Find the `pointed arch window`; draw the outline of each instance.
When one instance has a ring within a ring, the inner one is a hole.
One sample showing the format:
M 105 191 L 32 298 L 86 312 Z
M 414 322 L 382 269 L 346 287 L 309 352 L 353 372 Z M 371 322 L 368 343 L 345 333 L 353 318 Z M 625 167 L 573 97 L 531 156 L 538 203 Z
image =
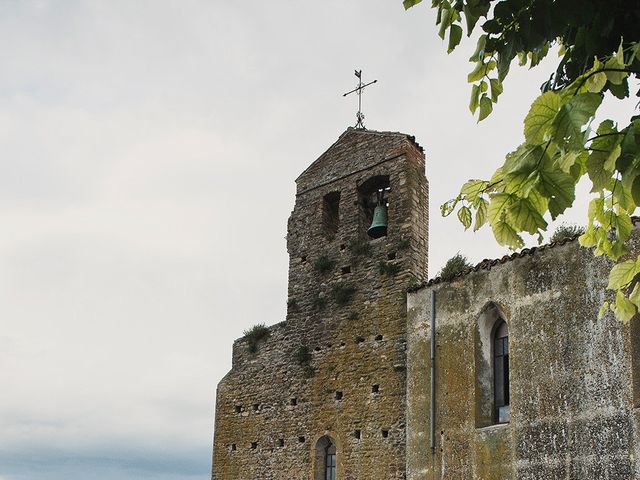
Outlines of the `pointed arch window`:
M 315 450 L 314 471 L 314 480 L 336 480 L 337 476 L 337 446 L 336 441 L 330 436 L 327 435 L 323 436 L 317 441 Z
M 509 423 L 510 415 L 509 360 L 509 335 L 507 323 L 501 319 L 497 323 L 493 338 L 493 356 L 494 378 L 494 394 L 495 416 L 497 423 Z
M 325 480 L 336 480 L 336 445 L 331 441 L 325 450 Z

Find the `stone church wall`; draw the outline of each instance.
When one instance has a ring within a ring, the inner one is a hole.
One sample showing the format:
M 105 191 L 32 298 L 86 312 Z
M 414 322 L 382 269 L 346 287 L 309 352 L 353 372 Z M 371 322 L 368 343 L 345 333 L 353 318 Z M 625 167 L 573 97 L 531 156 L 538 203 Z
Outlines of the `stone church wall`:
M 411 480 L 454 479 L 584 480 L 589 479 L 627 480 L 640 477 L 638 462 L 640 457 L 638 395 L 639 331 L 638 318 L 626 326 L 608 314 L 598 320 L 598 311 L 606 296 L 607 275 L 612 263 L 601 257 L 596 257 L 573 240 L 561 245 L 528 250 L 500 260 L 481 264 L 477 270 L 448 282 L 433 281 L 408 296 L 408 331 L 407 478 Z M 493 398 L 484 391 L 492 386 L 490 377 L 483 378 L 482 333 L 483 323 L 491 312 L 498 312 L 508 324 L 510 349 L 511 416 L 509 423 L 492 425 L 485 413 Z M 436 292 L 436 351 L 435 452 L 430 450 L 430 324 L 432 291 Z M 635 252 L 639 252 L 637 231 L 632 245 Z
M 427 189 L 424 156 L 420 147 L 408 135 L 348 129 L 337 142 L 297 179 L 296 205 L 289 220 L 287 242 L 290 257 L 287 319 L 269 328 L 270 335 L 258 343 L 257 352 L 251 354 L 246 338 L 234 342 L 232 370 L 219 383 L 217 393 L 213 480 L 266 480 L 270 479 L 305 480 L 320 478 L 322 456 L 317 453 L 320 438 L 332 437 L 337 449 L 337 473 L 340 480 L 400 480 L 405 478 L 406 458 L 406 290 L 410 284 L 426 280 L 427 254 Z M 365 232 L 371 220 L 363 204 L 364 195 L 389 181 L 389 231 L 386 237 L 370 240 Z

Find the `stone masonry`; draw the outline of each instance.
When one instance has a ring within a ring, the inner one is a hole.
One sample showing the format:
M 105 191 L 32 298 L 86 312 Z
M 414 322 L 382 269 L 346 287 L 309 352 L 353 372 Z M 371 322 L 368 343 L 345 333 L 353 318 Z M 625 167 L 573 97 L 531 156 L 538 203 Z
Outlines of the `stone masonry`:
M 610 313 L 598 320 L 598 310 L 607 297 L 606 285 L 612 262 L 581 247 L 575 239 L 531 249 L 494 261 L 485 261 L 466 274 L 447 282 L 436 279 L 409 295 L 408 308 L 407 479 L 415 480 L 452 479 L 517 480 L 627 480 L 640 478 L 640 417 L 639 410 L 640 319 L 634 318 L 628 326 L 618 321 Z M 509 327 L 511 402 L 510 422 L 491 422 L 492 383 L 483 354 L 488 339 L 482 332 L 498 314 Z M 430 327 L 432 290 L 436 293 L 435 426 L 435 450 L 430 450 Z M 631 242 L 632 252 L 640 252 L 637 230 Z
M 428 191 L 423 150 L 408 134 L 349 129 L 297 179 L 296 203 L 289 220 L 287 242 L 289 257 L 288 307 L 286 321 L 269 327 L 268 335 L 259 341 L 253 354 L 245 337 L 234 342 L 232 370 L 218 384 L 212 480 L 309 480 L 324 479 L 318 447 L 322 438 L 331 437 L 337 448 L 337 479 L 400 480 L 406 476 L 406 287 L 426 281 L 427 257 Z M 373 212 L 372 197 L 383 190 L 388 199 L 388 234 L 374 240 L 367 235 Z

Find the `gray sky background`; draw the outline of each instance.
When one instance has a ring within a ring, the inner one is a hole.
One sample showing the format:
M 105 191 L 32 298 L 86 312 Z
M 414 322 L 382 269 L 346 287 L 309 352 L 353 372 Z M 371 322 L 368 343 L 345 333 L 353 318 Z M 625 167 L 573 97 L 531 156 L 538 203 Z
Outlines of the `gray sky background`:
M 440 219 L 437 208 L 468 178 L 487 176 L 522 139 L 521 121 L 550 68 L 531 71 L 514 68 L 495 114 L 478 126 L 467 110 L 470 89 L 466 81 L 471 43 L 448 57 L 435 31 L 433 12 L 425 5 L 405 13 L 400 0 L 247 1 L 34 1 L 0 0 L 0 386 L 0 480 L 117 479 L 206 480 L 210 470 L 215 385 L 231 366 L 231 341 L 256 322 L 275 323 L 284 320 L 287 276 L 286 222 L 294 202 L 294 179 L 354 122 L 356 99 L 340 96 L 355 86 L 354 68 L 363 68 L 365 80 L 380 80 L 365 93 L 364 110 L 369 129 L 410 132 L 425 147 L 431 191 L 430 275 L 459 250 L 475 261 L 504 254 L 488 232 L 466 234 L 455 219 Z M 583 191 L 569 219 L 582 223 L 587 197 Z M 634 106 L 630 103 L 612 112 L 624 119 Z

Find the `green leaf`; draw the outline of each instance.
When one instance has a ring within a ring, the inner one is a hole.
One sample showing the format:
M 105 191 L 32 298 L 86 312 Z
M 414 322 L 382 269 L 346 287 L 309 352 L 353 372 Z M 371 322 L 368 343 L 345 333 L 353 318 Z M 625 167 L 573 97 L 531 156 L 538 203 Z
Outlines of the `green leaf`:
M 486 45 L 487 35 L 481 35 L 478 39 L 475 52 L 473 54 L 469 59 L 469 61 L 476 62 L 480 61 L 484 56 L 484 50 Z
M 609 90 L 616 98 L 620 99 L 624 99 L 629 97 L 629 88 L 628 79 L 625 78 L 620 84 L 609 83 Z
M 549 210 L 553 220 L 566 209 L 571 206 L 575 198 L 575 183 L 571 176 L 561 171 L 542 170 L 540 173 L 540 180 L 538 188 L 549 200 Z
M 451 18 L 451 12 L 450 7 L 443 6 L 442 11 L 440 27 L 438 34 L 444 41 L 445 33 L 450 24 Z
M 470 202 L 474 203 L 487 187 L 489 184 L 489 182 L 482 180 L 473 179 L 468 181 L 462 186 L 461 190 L 461 194 Z
M 616 292 L 615 306 L 615 310 L 616 316 L 620 321 L 627 324 L 636 313 L 636 308 L 634 304 L 628 299 L 624 295 L 621 291 Z
M 539 174 L 535 171 L 529 174 L 518 172 L 506 175 L 504 179 L 504 189 L 506 193 L 512 193 L 517 194 L 522 197 L 527 197 L 533 188 L 537 186 L 539 179 Z
M 480 89 L 479 85 L 475 84 L 472 86 L 471 97 L 469 107 L 470 111 L 474 114 L 477 109 L 479 103 Z
M 604 120 L 599 126 L 597 130 L 597 135 L 590 145 L 591 152 L 590 156 L 593 157 L 593 161 L 602 163 L 602 167 L 607 171 L 613 173 L 617 159 L 621 152 L 621 143 L 624 137 L 617 129 L 615 123 L 611 120 Z
M 490 115 L 493 109 L 493 105 L 491 99 L 486 96 L 486 94 L 483 94 L 480 100 L 479 107 L 480 110 L 478 122 L 483 120 Z
M 526 142 L 533 145 L 542 143 L 546 141 L 550 138 L 550 132 L 553 121 L 562 104 L 560 95 L 554 92 L 546 92 L 537 98 L 533 103 L 524 121 L 524 131 Z
M 630 295 L 629 294 L 629 299 L 636 307 L 640 308 L 640 282 L 636 282 L 636 283 Z
M 405 9 L 406 10 L 420 3 L 423 0 L 404 0 L 403 3 L 403 5 Z
M 588 159 L 586 165 L 588 175 L 593 184 L 591 192 L 595 193 L 600 191 L 607 187 L 610 183 L 612 178 L 612 173 L 604 169 L 604 163 L 597 158 L 591 155 Z
M 486 223 L 487 219 L 488 202 L 484 199 L 480 197 L 477 205 L 476 216 L 474 227 L 474 231 L 476 231 L 482 227 Z
M 491 224 L 496 223 L 502 219 L 506 213 L 506 210 L 511 206 L 512 200 L 512 195 L 498 193 L 500 194 L 495 194 L 490 197 L 491 200 L 488 209 L 488 219 Z
M 472 220 L 472 216 L 471 212 L 469 208 L 465 206 L 462 206 L 458 211 L 458 215 L 457 213 L 458 218 L 465 228 L 465 230 L 469 228 L 471 226 Z
M 521 248 L 524 244 L 523 240 L 517 233 L 515 229 L 505 221 L 502 220 L 492 224 L 492 229 L 495 237 L 498 242 L 502 245 L 506 245 L 513 249 Z
M 600 72 L 594 74 L 587 78 L 586 83 L 585 81 L 585 86 L 588 92 L 592 92 L 597 93 L 601 92 L 607 82 L 607 77 L 604 72 Z
M 594 93 L 584 93 L 573 97 L 567 102 L 561 106 L 552 123 L 552 137 L 556 143 L 560 145 L 565 144 L 572 149 L 577 149 L 584 148 L 584 137 L 583 128 L 586 124 L 594 115 L 602 100 L 601 95 Z
M 608 80 L 613 84 L 618 85 L 622 83 L 624 79 L 628 77 L 628 72 L 624 71 L 606 71 L 605 73 Z M 618 59 L 615 55 L 605 62 L 604 69 L 625 70 L 625 64 Z
M 503 93 L 503 86 L 501 81 L 497 79 L 490 79 L 491 93 L 491 99 L 495 104 L 498 100 L 499 95 Z
M 511 225 L 522 231 L 525 231 L 531 234 L 535 234 L 540 229 L 544 230 L 548 225 L 540 213 L 535 209 L 533 205 L 529 200 L 522 198 L 518 198 L 507 211 L 507 217 Z
M 629 212 L 633 212 L 636 206 L 631 191 L 626 188 L 619 181 L 613 191 L 613 195 L 618 203 L 625 211 Z
M 463 31 L 461 27 L 457 24 L 453 24 L 450 29 L 449 36 L 448 53 L 451 53 L 460 42 L 462 37 Z
M 637 260 L 633 259 L 618 263 L 612 269 L 609 275 L 609 280 L 607 288 L 611 290 L 618 290 L 627 287 L 634 279 L 639 272 Z
M 441 206 L 441 214 L 444 218 L 445 217 L 449 215 L 454 211 L 457 204 L 460 201 L 461 197 L 459 196 L 454 199 L 449 200 L 443 204 Z
M 514 173 L 518 172 L 528 174 L 535 170 L 538 165 L 544 163 L 546 155 L 544 149 L 537 145 L 530 145 L 525 143 L 521 145 L 514 151 L 508 154 L 507 154 L 505 163 L 503 169 L 506 174 Z
M 598 314 L 598 319 L 602 319 L 602 318 L 606 312 L 609 307 L 609 302 L 604 302 L 601 307 Z
M 635 204 L 640 206 L 640 176 L 637 176 L 633 182 L 631 190 L 631 194 Z

